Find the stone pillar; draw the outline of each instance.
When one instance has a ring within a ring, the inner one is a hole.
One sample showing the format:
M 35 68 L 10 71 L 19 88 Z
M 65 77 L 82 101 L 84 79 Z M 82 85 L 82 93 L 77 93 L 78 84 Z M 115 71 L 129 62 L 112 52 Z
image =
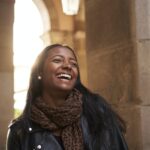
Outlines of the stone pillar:
M 86 86 L 88 86 L 88 82 L 87 69 L 87 54 L 85 40 L 85 33 L 84 29 L 82 32 L 82 30 L 78 30 L 78 32 L 77 30 L 74 36 L 74 41 L 76 53 L 78 57 L 78 61 L 80 69 L 80 74 L 82 83 Z
M 131 150 L 141 150 L 141 134 L 140 109 L 135 95 L 136 91 L 136 74 L 135 70 L 137 63 L 136 64 L 134 44 L 132 40 L 131 25 L 131 5 L 130 0 L 113 0 L 115 1 L 107 0 L 104 1 L 96 0 L 94 1 L 85 1 L 86 19 L 87 58 L 88 70 L 88 84 L 91 89 L 106 98 L 119 113 L 124 120 L 126 121 L 127 125 L 127 132 L 126 137 L 128 145 Z
M 86 34 L 85 29 L 86 31 L 85 26 L 86 26 L 85 21 L 85 4 L 84 0 L 80 0 L 80 6 L 78 14 L 74 16 L 74 35 L 73 33 L 74 39 L 74 47 L 76 51 L 78 57 L 78 61 L 80 69 L 80 74 L 82 83 L 87 87 L 88 87 L 88 83 L 87 68 L 87 57 L 86 40 Z
M 138 66 L 137 71 L 138 69 L 137 88 L 138 92 L 137 93 L 137 97 L 141 103 L 140 105 L 141 115 L 141 128 L 142 146 L 142 150 L 149 150 L 150 148 L 150 91 L 149 93 L 150 87 L 150 15 L 149 17 L 150 11 L 150 1 L 148 0 L 136 0 L 135 3 L 136 12 L 135 16 L 136 20 L 136 37 L 135 41 L 137 48 L 137 60 Z
M 0 148 L 1 150 L 5 150 L 6 134 L 7 134 L 8 124 L 13 117 L 13 31 L 14 11 L 14 0 L 1 0 L 0 3 Z

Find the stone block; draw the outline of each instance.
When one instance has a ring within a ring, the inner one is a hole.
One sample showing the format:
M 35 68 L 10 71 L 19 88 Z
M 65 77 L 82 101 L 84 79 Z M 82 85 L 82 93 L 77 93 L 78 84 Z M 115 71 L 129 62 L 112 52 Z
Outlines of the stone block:
M 12 120 L 13 118 L 13 74 L 11 73 L 4 73 L 0 72 L 0 150 L 5 150 L 6 135 L 7 133 L 8 125 L 11 119 Z
M 150 148 L 150 132 L 149 128 L 150 124 L 150 106 L 141 106 L 141 123 L 142 137 L 142 148 L 143 146 L 142 150 L 149 150 Z
M 150 91 L 149 93 L 150 87 L 150 48 L 149 50 L 150 44 L 150 40 L 141 40 L 143 41 L 139 41 L 137 45 L 137 68 L 138 72 L 137 79 L 138 84 L 137 85 L 137 95 L 138 99 L 142 102 L 143 105 L 149 105 L 150 103 Z
M 129 148 L 131 150 L 144 150 L 146 149 L 142 149 L 142 140 L 141 133 L 140 112 L 140 108 L 139 106 L 132 103 L 127 103 L 129 104 L 121 105 L 115 105 L 114 107 L 117 111 L 121 117 L 125 122 L 126 123 L 127 131 L 125 135 L 126 140 Z
M 121 44 L 116 45 L 112 45 L 112 47 L 107 47 L 103 49 L 94 50 L 90 52 L 88 52 L 88 81 L 90 88 L 97 92 L 98 92 L 107 99 L 111 101 L 111 103 L 124 103 L 128 101 L 133 101 L 133 91 L 134 87 L 133 76 L 133 52 L 132 47 L 131 45 L 126 43 L 126 44 L 119 45 Z
M 137 39 L 150 39 L 150 1 L 148 0 L 136 0 L 135 3 L 136 19 L 136 27 Z

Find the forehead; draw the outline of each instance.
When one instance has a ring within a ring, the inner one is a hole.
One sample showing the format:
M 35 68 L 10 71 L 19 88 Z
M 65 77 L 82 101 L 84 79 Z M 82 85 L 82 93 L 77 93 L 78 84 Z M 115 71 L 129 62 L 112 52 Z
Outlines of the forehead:
M 75 54 L 72 52 L 73 51 L 68 48 L 59 46 L 54 48 L 53 47 L 50 51 L 49 49 L 48 56 L 49 57 L 53 57 L 59 55 L 64 56 L 62 57 L 67 57 L 74 58 L 76 61 L 76 57 Z

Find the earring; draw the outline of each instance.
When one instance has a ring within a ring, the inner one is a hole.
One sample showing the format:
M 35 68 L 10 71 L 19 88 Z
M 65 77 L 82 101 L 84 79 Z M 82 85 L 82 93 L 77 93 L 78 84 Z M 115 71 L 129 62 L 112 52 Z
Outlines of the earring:
M 38 80 L 41 80 L 42 78 L 39 74 L 38 76 Z

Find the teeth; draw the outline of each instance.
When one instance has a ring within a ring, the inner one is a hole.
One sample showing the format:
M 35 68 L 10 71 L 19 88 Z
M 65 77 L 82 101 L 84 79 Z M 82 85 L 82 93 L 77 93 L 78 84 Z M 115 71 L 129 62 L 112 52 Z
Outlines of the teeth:
M 66 78 L 70 80 L 71 79 L 71 75 L 67 74 L 59 74 L 57 77 L 61 78 L 62 77 Z

